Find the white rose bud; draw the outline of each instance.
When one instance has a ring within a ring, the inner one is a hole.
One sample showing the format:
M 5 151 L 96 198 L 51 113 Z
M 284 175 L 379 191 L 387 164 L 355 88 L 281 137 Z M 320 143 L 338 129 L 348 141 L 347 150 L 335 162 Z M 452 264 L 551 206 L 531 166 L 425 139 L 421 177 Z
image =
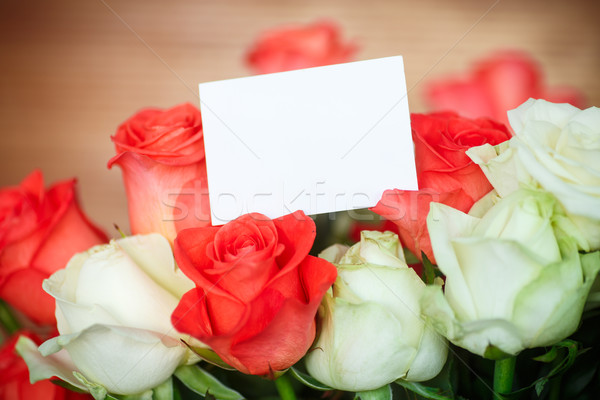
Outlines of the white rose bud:
M 33 381 L 50 378 L 53 374 L 78 387 L 92 392 L 100 390 L 115 394 L 135 394 L 142 393 L 160 384 L 170 377 L 176 368 L 189 360 L 190 354 L 179 339 L 183 337 L 171 325 L 171 315 L 182 295 L 195 285 L 176 267 L 170 245 L 165 238 L 157 234 L 123 238 L 106 245 L 96 246 L 86 252 L 75 255 L 63 270 L 59 270 L 43 283 L 43 288 L 56 299 L 56 317 L 60 336 L 47 341 L 38 348 L 43 357 L 31 353 L 31 343 L 22 342 L 18 347 L 28 364 Z
M 555 197 L 546 192 L 522 188 L 501 199 L 480 218 L 475 217 L 438 203 L 432 203 L 427 222 L 433 249 L 439 268 L 446 276 L 444 292 L 440 286 L 428 286 L 422 301 L 423 312 L 436 328 L 453 343 L 474 353 L 490 358 L 501 358 L 507 354 L 514 355 L 527 348 L 551 345 L 567 337 L 577 329 L 588 292 L 600 267 L 600 252 L 579 254 L 575 240 L 566 233 L 569 226 Z
M 313 350 L 306 357 L 306 365 L 309 373 L 318 380 L 332 387 L 344 390 L 359 391 L 375 389 L 400 378 L 413 381 L 423 381 L 435 377 L 443 367 L 447 356 L 447 342 L 424 324 L 421 318 L 419 300 L 426 285 L 413 270 L 406 265 L 398 237 L 392 233 L 362 231 L 361 242 L 353 246 L 340 259 L 337 255 L 342 248 L 338 247 L 324 251 L 325 255 L 338 259 L 338 277 L 331 291 L 326 294 L 320 311 L 321 331 Z
M 566 210 L 566 214 L 578 228 L 585 240 L 578 244 L 581 250 L 587 251 L 600 250 L 600 109 L 595 107 L 582 110 L 568 104 L 556 104 L 541 100 L 530 99 L 516 109 L 508 112 L 509 121 L 516 135 L 509 141 L 497 146 L 484 145 L 470 149 L 466 152 L 482 169 L 500 196 L 505 197 L 522 186 L 541 188 L 553 194 L 560 202 Z

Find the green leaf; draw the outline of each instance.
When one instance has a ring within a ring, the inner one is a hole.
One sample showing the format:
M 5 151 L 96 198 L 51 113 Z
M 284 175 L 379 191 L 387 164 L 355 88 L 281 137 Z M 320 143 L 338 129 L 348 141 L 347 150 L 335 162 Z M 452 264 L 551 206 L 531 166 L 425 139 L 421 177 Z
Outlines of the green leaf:
M 193 352 L 206 362 L 226 370 L 234 371 L 235 369 L 223 361 L 212 349 L 201 347 L 193 346 L 189 344 L 185 341 L 181 339 L 182 342 Z
M 153 390 L 149 390 L 142 393 L 126 395 L 121 395 L 111 394 L 101 385 L 90 381 L 83 375 L 77 371 L 73 371 L 73 374 L 79 381 L 85 385 L 95 400 L 173 400 L 172 393 L 172 379 L 170 378 L 162 384 L 154 389 L 155 394 L 157 390 L 165 392 L 165 386 L 171 386 L 171 397 L 159 397 L 153 397 Z M 86 392 L 66 382 L 59 379 L 51 379 L 51 382 L 57 385 L 79 393 L 84 393 Z
M 182 400 L 182 395 L 181 395 L 179 386 L 176 383 L 174 379 L 173 381 L 173 400 Z
M 318 390 L 325 391 L 330 390 L 334 389 L 320 382 L 309 375 L 298 370 L 293 367 L 292 366 L 289 370 L 292 376 L 297 380 L 306 386 Z
M 407 248 L 403 248 L 404 255 L 406 263 L 409 264 L 414 264 L 421 263 L 421 259 L 420 261 L 417 256 L 408 249 Z
M 106 399 L 109 400 L 152 400 L 153 398 L 153 394 L 152 390 L 147 390 L 147 391 L 137 394 L 121 395 L 111 394 L 107 394 Z
M 507 396 L 512 396 L 523 393 L 532 388 L 534 388 L 538 396 L 542 393 L 543 389 L 550 379 L 554 378 L 562 374 L 572 366 L 576 358 L 588 350 L 589 349 L 581 349 L 580 344 L 576 341 L 567 339 L 555 344 L 552 349 L 543 355 L 536 358 L 542 358 L 541 362 L 549 362 L 548 359 L 555 364 L 548 374 L 536 380 L 529 385 L 516 391 L 504 395 Z M 562 353 L 566 350 L 565 356 L 561 359 L 557 358 L 560 350 L 563 350 Z M 553 356 L 553 348 L 557 355 Z
M 76 371 L 73 371 L 73 374 L 77 380 L 78 380 L 88 389 L 90 393 L 94 398 L 96 400 L 103 400 L 107 398 L 111 400 L 115 399 L 108 394 L 106 389 L 103 386 L 87 380 L 84 375 Z
M 12 335 L 20 329 L 20 325 L 9 306 L 2 300 L 0 298 L 0 323 L 8 333 Z
M 432 388 L 416 382 L 412 382 L 406 381 L 402 379 L 397 379 L 395 383 L 427 399 L 440 400 L 451 400 L 455 397 L 448 397 L 444 395 L 442 390 L 438 388 Z
M 483 356 L 484 358 L 496 361 L 512 357 L 513 356 L 509 354 L 504 352 L 497 347 L 492 345 L 488 345 L 485 350 Z
M 241 394 L 234 390 L 227 387 L 219 381 L 213 376 L 197 366 L 193 365 L 182 366 L 177 369 L 174 374 L 184 385 L 192 391 L 207 398 L 211 395 L 220 400 L 239 400 L 244 398 Z
M 557 352 L 559 348 L 567 348 L 567 355 L 561 360 L 556 362 L 556 364 L 546 376 L 537 380 L 534 384 L 537 395 L 540 395 L 546 383 L 552 378 L 561 374 L 571 367 L 577 356 L 586 351 L 586 348 L 580 351 L 578 342 L 568 339 L 558 343 L 553 346 Z
M 535 390 L 538 397 L 539 397 L 549 379 L 544 379 L 535 382 Z
M 557 347 L 552 347 L 548 352 L 540 356 L 533 358 L 535 360 L 541 362 L 548 363 L 553 361 L 558 356 L 558 352 Z
M 153 393 L 152 400 L 174 400 L 174 387 L 173 389 L 174 383 L 171 377 L 164 382 L 153 389 Z
M 50 379 L 51 383 L 64 388 L 71 391 L 79 393 L 87 393 L 87 392 L 61 379 L 53 378 L 55 379 Z
M 436 277 L 436 274 L 435 269 L 433 265 L 424 252 L 421 252 L 423 269 L 423 279 L 425 283 L 429 285 L 434 284 L 434 281 Z
M 368 400 L 392 400 L 392 390 L 389 384 L 374 390 L 358 392 L 356 394 L 355 399 Z

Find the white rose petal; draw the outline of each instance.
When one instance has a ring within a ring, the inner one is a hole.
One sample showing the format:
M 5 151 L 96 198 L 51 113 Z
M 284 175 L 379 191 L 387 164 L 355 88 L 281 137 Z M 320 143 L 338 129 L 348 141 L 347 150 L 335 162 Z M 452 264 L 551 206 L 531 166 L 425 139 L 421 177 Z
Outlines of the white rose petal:
M 47 341 L 40 346 L 40 353 L 45 356 L 55 353 L 63 349 L 67 351 L 77 369 L 89 381 L 100 384 L 111 393 L 118 394 L 134 394 L 141 393 L 154 387 L 166 380 L 180 363 L 185 354 L 186 350 L 176 339 L 149 331 L 129 328 L 99 325 L 94 325 L 78 333 L 56 337 Z
M 530 99 L 516 109 L 508 112 L 509 120 L 516 136 L 507 142 L 497 146 L 484 145 L 470 149 L 466 152 L 482 169 L 488 179 L 501 197 L 506 197 L 521 187 L 540 188 L 554 195 L 566 211 L 566 215 L 581 232 L 572 234 L 577 237 L 579 249 L 585 251 L 600 250 L 600 109 L 595 107 L 582 110 L 568 104 L 555 104 L 542 100 Z
M 479 218 L 465 214 L 443 204 L 431 203 L 428 224 L 433 251 L 440 269 L 446 276 L 444 292 L 439 285 L 427 287 L 421 300 L 422 311 L 435 329 L 455 344 L 481 356 L 492 357 L 504 354 L 517 354 L 523 349 L 554 344 L 573 333 L 578 325 L 588 292 L 600 267 L 600 251 L 583 255 L 578 252 L 577 239 L 566 234 L 571 227 L 565 220 L 564 212 L 552 195 L 543 191 L 522 188 L 498 201 Z
M 119 239 L 107 245 L 96 246 L 86 252 L 75 255 L 63 270 L 59 270 L 43 283 L 43 288 L 56 299 L 56 315 L 60 336 L 51 339 L 40 345 L 39 352 L 47 358 L 32 354 L 29 344 L 22 345 L 28 358 L 33 380 L 46 379 L 53 374 L 90 392 L 100 399 L 107 393 L 152 396 L 149 390 L 164 382 L 178 366 L 196 360 L 180 339 L 190 341 L 189 337 L 180 335 L 171 324 L 171 316 L 181 296 L 195 285 L 176 268 L 171 248 L 166 239 L 157 234 L 152 234 Z
M 318 380 L 335 388 L 353 391 L 373 390 L 398 379 L 417 381 L 431 379 L 441 371 L 447 356 L 447 342 L 438 334 L 431 329 L 427 329 L 421 315 L 420 299 L 426 286 L 413 270 L 407 267 L 397 234 L 362 231 L 360 242 L 350 248 L 343 257 L 335 256 L 339 259 L 338 277 L 331 291 L 326 294 L 320 314 L 321 320 L 321 331 L 314 348 L 306 356 L 307 371 Z M 329 255 L 334 250 L 325 250 L 324 254 Z

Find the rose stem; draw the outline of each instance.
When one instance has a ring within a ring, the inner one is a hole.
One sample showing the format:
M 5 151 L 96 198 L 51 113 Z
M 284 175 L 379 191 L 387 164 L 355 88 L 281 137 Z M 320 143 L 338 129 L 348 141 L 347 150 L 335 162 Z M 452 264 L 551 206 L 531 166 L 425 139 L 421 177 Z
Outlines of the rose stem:
M 275 380 L 275 384 L 278 392 L 282 400 L 296 400 L 296 396 L 294 390 L 290 381 L 286 373 Z
M 516 357 L 515 356 L 495 361 L 493 386 L 494 392 L 494 399 L 501 400 L 505 398 L 500 393 L 506 394 L 512 391 L 513 380 L 515 371 Z

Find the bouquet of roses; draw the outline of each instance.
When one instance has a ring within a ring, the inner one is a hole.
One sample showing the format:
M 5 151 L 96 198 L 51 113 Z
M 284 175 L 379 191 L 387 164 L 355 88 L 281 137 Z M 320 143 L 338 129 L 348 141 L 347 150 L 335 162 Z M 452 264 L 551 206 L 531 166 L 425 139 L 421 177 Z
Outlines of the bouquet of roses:
M 511 129 L 489 118 L 464 118 L 451 111 L 412 115 L 411 120 L 420 191 L 388 190 L 372 211 L 386 219 L 388 231 L 362 230 L 356 243 L 338 243 L 322 249 L 314 240 L 320 234 L 313 220 L 300 211 L 272 220 L 261 214 L 246 214 L 222 226 L 211 226 L 200 110 L 188 103 L 166 110 L 144 109 L 124 122 L 112 138 L 117 152 L 108 165 L 121 167 L 127 193 L 131 234 L 110 240 L 79 209 L 72 180 L 44 188 L 41 172 L 33 172 L 20 185 L 0 191 L 0 296 L 3 300 L 0 316 L 6 333 L 14 335 L 2 345 L 0 398 L 24 398 L 165 399 L 204 398 L 211 399 L 274 398 L 346 398 L 352 393 L 362 399 L 423 398 L 435 399 L 519 397 L 535 389 L 538 395 L 565 396 L 573 387 L 559 383 L 585 351 L 572 334 L 585 331 L 598 338 L 582 318 L 585 309 L 594 312 L 599 292 L 594 283 L 600 267 L 600 110 L 530 99 L 507 113 Z M 589 375 L 575 386 L 581 391 L 597 378 L 598 362 L 580 367 Z M 524 371 L 515 377 L 515 365 L 521 365 Z M 28 367 L 13 353 L 15 348 Z

